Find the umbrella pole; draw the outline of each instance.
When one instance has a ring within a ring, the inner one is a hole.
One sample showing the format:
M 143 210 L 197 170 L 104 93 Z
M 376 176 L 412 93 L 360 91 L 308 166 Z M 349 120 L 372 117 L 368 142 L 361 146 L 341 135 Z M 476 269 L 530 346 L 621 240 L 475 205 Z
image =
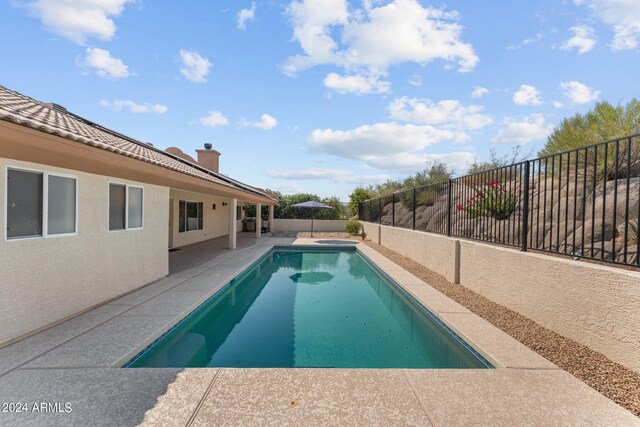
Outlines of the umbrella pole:
M 311 230 L 311 237 L 313 237 L 313 231 L 314 219 L 312 215 Z

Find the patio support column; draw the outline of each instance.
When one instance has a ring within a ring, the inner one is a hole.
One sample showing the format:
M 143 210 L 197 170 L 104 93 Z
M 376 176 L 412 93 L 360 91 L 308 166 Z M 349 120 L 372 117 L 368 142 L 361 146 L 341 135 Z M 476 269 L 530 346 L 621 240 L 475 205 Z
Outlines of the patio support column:
M 236 219 L 237 203 L 237 199 L 232 197 L 229 201 L 229 249 L 236 249 L 237 245 L 236 239 L 237 237 L 237 223 Z
M 258 203 L 257 205 L 256 203 L 256 238 L 260 238 L 261 236 L 261 229 L 262 225 L 261 212 L 262 204 Z
M 275 231 L 274 228 L 274 205 L 269 205 L 269 220 L 268 218 L 269 224 L 269 229 L 272 234 Z

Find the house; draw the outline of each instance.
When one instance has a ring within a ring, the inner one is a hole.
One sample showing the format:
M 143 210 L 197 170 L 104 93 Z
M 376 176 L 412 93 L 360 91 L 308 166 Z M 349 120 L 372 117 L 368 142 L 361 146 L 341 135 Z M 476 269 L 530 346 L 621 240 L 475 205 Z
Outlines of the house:
M 229 248 L 234 249 L 245 205 L 268 205 L 271 219 L 277 198 L 264 191 L 219 174 L 219 153 L 209 144 L 197 152 L 197 161 L 174 147 L 164 151 L 111 130 L 71 113 L 59 105 L 43 103 L 0 86 L 0 222 L 3 226 L 0 244 L 0 346 L 13 341 L 166 276 L 169 268 L 168 249 L 229 235 Z M 259 217 L 255 236 L 260 237 Z

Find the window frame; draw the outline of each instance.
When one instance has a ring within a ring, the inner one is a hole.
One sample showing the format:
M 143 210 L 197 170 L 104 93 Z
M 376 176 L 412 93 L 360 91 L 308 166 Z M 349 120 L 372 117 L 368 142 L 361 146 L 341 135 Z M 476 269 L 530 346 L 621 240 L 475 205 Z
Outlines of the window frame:
M 145 211 L 144 207 L 145 197 L 145 191 L 144 186 L 116 181 L 109 181 L 107 185 L 107 231 L 111 233 L 130 231 L 143 230 L 145 221 Z M 111 185 L 125 186 L 125 201 L 124 210 L 125 228 L 121 229 L 110 229 L 109 223 L 110 213 L 110 202 L 109 197 Z M 141 206 L 142 210 L 142 218 L 140 227 L 129 227 L 129 188 L 137 188 L 142 190 L 142 202 Z
M 205 206 L 204 202 L 200 201 L 184 199 L 185 200 L 179 199 L 178 202 L 178 233 L 180 234 L 197 232 L 204 231 L 205 227 L 204 223 L 204 219 L 205 215 L 204 214 Z M 202 204 L 202 208 L 200 211 L 202 218 L 202 228 L 197 229 L 193 230 L 187 230 L 187 221 L 188 217 L 187 212 L 187 203 L 194 203 L 198 205 Z M 185 217 L 184 215 L 185 223 L 185 230 L 180 232 L 180 202 L 185 202 Z
M 59 172 L 50 172 L 46 170 L 19 166 L 6 165 L 5 169 L 4 184 L 4 210 L 3 225 L 4 229 L 3 233 L 4 241 L 7 242 L 55 238 L 62 237 L 70 237 L 78 235 L 79 216 L 79 197 L 78 184 L 79 180 L 78 176 Z M 9 170 L 38 174 L 42 176 L 42 199 L 42 236 L 36 236 L 14 237 L 9 238 L 7 229 L 8 223 L 8 214 Z M 63 178 L 74 179 L 75 185 L 75 212 L 74 231 L 69 233 L 64 233 L 48 234 L 48 216 L 49 176 L 53 176 Z

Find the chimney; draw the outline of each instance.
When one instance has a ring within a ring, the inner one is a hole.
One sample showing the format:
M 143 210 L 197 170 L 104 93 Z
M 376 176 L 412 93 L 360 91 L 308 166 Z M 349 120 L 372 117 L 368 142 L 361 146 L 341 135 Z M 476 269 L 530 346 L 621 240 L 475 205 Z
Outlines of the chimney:
M 197 163 L 201 166 L 215 173 L 219 173 L 219 158 L 221 153 L 217 151 L 212 149 L 212 144 L 208 143 L 204 143 L 204 149 L 200 149 L 196 150 L 197 154 Z

